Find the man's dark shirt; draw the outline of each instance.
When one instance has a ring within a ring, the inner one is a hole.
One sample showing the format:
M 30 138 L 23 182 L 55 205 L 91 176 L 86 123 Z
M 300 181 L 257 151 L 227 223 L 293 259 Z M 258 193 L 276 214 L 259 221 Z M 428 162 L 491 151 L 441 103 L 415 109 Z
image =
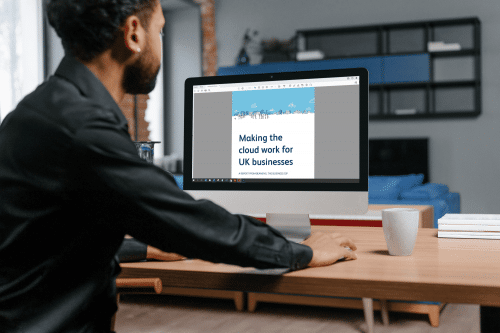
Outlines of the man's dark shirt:
M 174 252 L 188 257 L 258 268 L 279 267 L 298 269 L 305 267 L 313 257 L 310 247 L 289 242 L 273 229 L 258 221 L 242 215 L 234 215 L 207 200 L 197 201 L 178 188 L 172 176 L 159 168 L 140 159 L 128 133 L 127 122 L 116 103 L 101 82 L 82 64 L 72 57 L 65 57 L 54 75 L 21 101 L 15 110 L 8 115 L 0 126 L 0 332 L 109 332 L 110 318 L 116 310 L 115 279 L 119 271 L 116 254 L 126 234 L 166 252 Z

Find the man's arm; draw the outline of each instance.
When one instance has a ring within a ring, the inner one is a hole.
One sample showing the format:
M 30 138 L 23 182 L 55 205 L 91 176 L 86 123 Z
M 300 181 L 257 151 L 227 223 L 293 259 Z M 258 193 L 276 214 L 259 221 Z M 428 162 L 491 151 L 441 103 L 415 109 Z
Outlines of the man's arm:
M 78 131 L 75 142 L 75 182 L 84 205 L 100 218 L 96 219 L 110 225 L 118 232 L 131 235 L 141 241 L 167 252 L 175 252 L 187 257 L 198 258 L 209 261 L 261 268 L 282 267 L 297 269 L 306 267 L 314 256 L 310 246 L 289 242 L 276 230 L 248 216 L 231 214 L 221 207 L 207 200 L 195 200 L 185 192 L 178 188 L 172 176 L 159 168 L 140 159 L 136 152 L 135 146 L 126 132 L 108 119 L 96 119 Z

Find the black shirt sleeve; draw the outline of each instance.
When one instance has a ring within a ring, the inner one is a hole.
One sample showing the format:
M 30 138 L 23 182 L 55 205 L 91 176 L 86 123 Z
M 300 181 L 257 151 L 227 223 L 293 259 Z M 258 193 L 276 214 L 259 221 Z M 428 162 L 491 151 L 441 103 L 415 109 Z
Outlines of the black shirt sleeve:
M 82 209 L 92 212 L 94 218 L 109 227 L 132 236 L 138 240 L 167 252 L 174 252 L 190 258 L 198 258 L 209 261 L 261 268 L 286 267 L 292 269 L 299 269 L 307 266 L 312 257 L 312 250 L 307 246 L 290 242 L 273 228 L 249 216 L 232 214 L 209 200 L 195 200 L 185 192 L 178 188 L 174 179 L 170 174 L 155 166 L 145 162 L 137 155 L 135 146 L 126 131 L 116 125 L 112 118 L 105 118 L 105 112 L 94 112 L 95 118 L 87 121 L 85 126 L 79 129 L 76 134 L 74 151 L 75 155 L 73 168 L 74 174 L 72 187 L 82 198 Z

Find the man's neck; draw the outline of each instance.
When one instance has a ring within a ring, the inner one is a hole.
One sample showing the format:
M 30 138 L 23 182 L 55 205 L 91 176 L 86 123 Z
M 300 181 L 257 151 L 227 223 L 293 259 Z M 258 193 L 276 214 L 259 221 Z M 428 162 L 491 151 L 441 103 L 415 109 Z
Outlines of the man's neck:
M 111 52 L 106 51 L 89 62 L 81 62 L 101 81 L 117 104 L 120 104 L 125 94 L 122 84 L 124 72 L 124 65 L 119 63 L 111 57 Z

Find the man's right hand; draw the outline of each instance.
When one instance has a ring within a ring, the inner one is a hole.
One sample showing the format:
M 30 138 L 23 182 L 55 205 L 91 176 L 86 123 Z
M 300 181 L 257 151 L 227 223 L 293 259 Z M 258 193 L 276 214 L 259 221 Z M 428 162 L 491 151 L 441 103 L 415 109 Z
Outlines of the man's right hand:
M 337 233 L 328 233 L 316 232 L 309 235 L 311 236 L 301 243 L 308 246 L 313 250 L 313 255 L 312 259 L 308 265 L 310 267 L 317 267 L 330 265 L 342 258 L 354 260 L 358 258 L 354 252 L 357 248 L 352 240 Z

